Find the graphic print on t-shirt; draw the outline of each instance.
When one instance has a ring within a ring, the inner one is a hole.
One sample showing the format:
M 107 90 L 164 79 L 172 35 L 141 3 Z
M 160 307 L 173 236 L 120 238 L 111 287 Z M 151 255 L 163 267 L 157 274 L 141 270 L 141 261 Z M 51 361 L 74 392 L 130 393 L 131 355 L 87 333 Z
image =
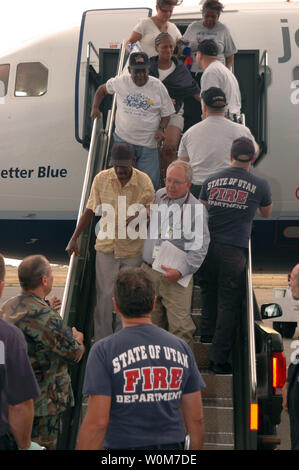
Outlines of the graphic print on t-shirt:
M 151 108 L 153 104 L 153 100 L 150 98 L 141 93 L 135 93 L 133 94 L 128 94 L 124 100 L 124 104 L 127 106 L 126 110 L 129 114 L 131 110 L 133 112 L 131 113 L 136 115 L 136 111 L 147 111 Z
M 211 206 L 217 206 L 229 208 L 233 208 L 237 209 L 244 210 L 248 208 L 247 202 L 249 194 L 255 194 L 256 189 L 255 185 L 245 180 L 237 178 L 218 178 L 209 182 L 207 186 L 207 190 L 209 191 L 208 204 Z
M 128 350 L 112 360 L 114 374 L 122 373 L 123 378 L 122 395 L 116 394 L 116 403 L 123 403 L 167 401 L 181 398 L 182 392 L 181 386 L 183 378 L 184 368 L 189 368 L 188 355 L 169 347 L 161 347 L 158 345 L 143 345 Z M 164 364 L 157 366 L 145 366 L 126 368 L 134 363 L 149 359 L 158 359 Z M 167 361 L 171 361 L 172 365 L 168 366 Z M 179 366 L 174 366 L 172 362 L 176 362 Z

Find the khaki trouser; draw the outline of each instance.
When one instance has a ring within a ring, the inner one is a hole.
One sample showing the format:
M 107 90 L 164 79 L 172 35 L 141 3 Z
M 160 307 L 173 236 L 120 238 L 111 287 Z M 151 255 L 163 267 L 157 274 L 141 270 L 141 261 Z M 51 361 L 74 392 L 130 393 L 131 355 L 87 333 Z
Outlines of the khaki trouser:
M 192 338 L 196 328 L 191 316 L 191 307 L 193 284 L 193 280 L 192 278 L 187 288 L 184 287 L 177 283 L 171 283 L 160 273 L 154 270 L 148 265 L 143 262 L 142 268 L 149 273 L 155 286 L 155 291 L 157 298 L 155 309 L 152 313 L 152 322 L 156 325 L 167 330 L 178 337 L 186 341 L 193 351 L 193 342 Z
M 115 323 L 113 320 L 113 300 L 112 302 L 114 284 L 114 280 L 119 271 L 123 267 L 130 266 L 139 267 L 142 261 L 141 255 L 135 258 L 129 258 L 115 259 L 114 254 L 105 254 L 97 250 L 96 255 L 96 288 L 97 300 L 94 315 L 94 337 L 96 341 L 108 336 L 121 329 L 122 325 L 120 315 L 115 315 Z

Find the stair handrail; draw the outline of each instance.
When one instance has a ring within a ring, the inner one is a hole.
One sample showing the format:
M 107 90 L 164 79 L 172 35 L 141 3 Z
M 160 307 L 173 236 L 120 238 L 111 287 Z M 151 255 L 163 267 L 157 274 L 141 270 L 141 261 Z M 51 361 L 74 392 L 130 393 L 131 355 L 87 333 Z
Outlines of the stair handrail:
M 107 165 L 112 135 L 115 118 L 117 99 L 116 94 L 114 94 L 110 113 L 108 116 L 106 128 L 107 136 L 107 144 L 105 156 L 104 161 L 105 165 Z M 120 55 L 118 64 L 117 73 L 116 75 L 119 76 L 123 72 L 125 55 L 126 51 L 125 46 L 125 41 L 123 40 L 120 50 Z
M 256 359 L 255 331 L 254 310 L 253 294 L 252 273 L 252 261 L 251 240 L 249 240 L 248 259 L 247 267 L 248 299 L 248 334 L 249 348 L 250 368 L 251 382 L 250 384 L 251 388 L 250 393 L 251 397 L 251 403 L 255 403 L 257 400 L 257 382 Z
M 85 208 L 87 192 L 89 185 L 90 177 L 94 160 L 95 153 L 96 149 L 96 142 L 99 132 L 99 128 L 103 130 L 102 116 L 100 119 L 96 118 L 94 119 L 90 146 L 87 161 L 82 191 L 81 196 L 76 225 L 78 225 L 80 218 L 82 215 Z M 71 256 L 67 274 L 60 313 L 66 325 L 68 319 L 66 315 L 65 316 L 66 311 L 67 301 L 69 297 L 69 293 L 71 284 L 71 278 L 76 256 L 74 252 Z
M 102 133 L 106 134 L 107 138 L 104 160 L 104 166 L 107 166 L 113 128 L 116 109 L 116 95 L 114 94 L 111 111 L 109 112 L 105 130 L 103 130 L 103 126 L 102 115 L 100 119 L 96 118 L 94 119 L 90 145 L 88 155 L 81 198 L 77 218 L 77 226 L 80 218 L 84 211 L 86 202 L 87 192 L 89 185 L 91 172 L 93 167 L 97 139 L 100 127 Z M 72 272 L 74 268 L 76 254 L 75 256 L 74 252 L 71 256 L 67 274 L 66 282 L 63 295 L 60 313 L 66 324 L 68 319 L 66 313 L 67 301 L 68 301 L 71 283 Z M 121 74 L 123 69 L 125 54 L 125 41 L 123 41 L 121 46 L 119 62 L 118 63 L 117 75 Z M 93 44 L 89 43 L 88 45 L 87 56 L 90 52 L 90 47 L 94 48 Z

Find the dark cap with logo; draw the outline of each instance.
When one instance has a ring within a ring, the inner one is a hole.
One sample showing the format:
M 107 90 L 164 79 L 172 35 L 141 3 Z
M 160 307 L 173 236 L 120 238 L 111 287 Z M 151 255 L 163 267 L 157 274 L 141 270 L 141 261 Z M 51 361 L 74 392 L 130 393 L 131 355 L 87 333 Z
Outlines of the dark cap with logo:
M 206 90 L 201 93 L 201 97 L 206 105 L 207 106 L 211 108 L 220 109 L 225 107 L 227 103 L 225 94 L 220 88 L 214 87 L 210 87 L 210 88 Z
M 255 152 L 255 148 L 252 140 L 246 137 L 241 137 L 235 140 L 234 139 L 231 149 L 231 155 L 234 159 L 239 161 L 242 162 L 248 162 L 252 160 L 254 156 Z M 241 156 L 246 156 L 249 157 L 244 159 L 242 158 L 238 158 Z
M 147 68 L 151 65 L 149 63 L 149 58 L 147 54 L 143 52 L 134 52 L 130 54 L 129 61 L 129 67 L 135 69 L 142 69 Z
M 205 55 L 210 56 L 217 57 L 218 55 L 218 47 L 215 41 L 211 39 L 207 39 L 202 41 L 201 41 L 198 46 L 197 50 Z
M 135 157 L 134 153 L 134 149 L 132 145 L 125 142 L 118 142 L 113 145 L 111 153 L 110 162 L 112 166 L 123 166 L 127 167 L 132 165 L 132 161 Z

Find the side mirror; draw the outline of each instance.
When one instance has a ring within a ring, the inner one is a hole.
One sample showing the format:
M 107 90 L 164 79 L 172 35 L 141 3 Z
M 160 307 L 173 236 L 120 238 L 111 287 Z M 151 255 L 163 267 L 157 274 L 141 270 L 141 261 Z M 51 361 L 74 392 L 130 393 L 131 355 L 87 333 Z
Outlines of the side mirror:
M 261 307 L 261 315 L 263 319 L 267 319 L 281 317 L 283 314 L 282 310 L 279 304 L 273 303 L 269 304 L 263 304 Z

